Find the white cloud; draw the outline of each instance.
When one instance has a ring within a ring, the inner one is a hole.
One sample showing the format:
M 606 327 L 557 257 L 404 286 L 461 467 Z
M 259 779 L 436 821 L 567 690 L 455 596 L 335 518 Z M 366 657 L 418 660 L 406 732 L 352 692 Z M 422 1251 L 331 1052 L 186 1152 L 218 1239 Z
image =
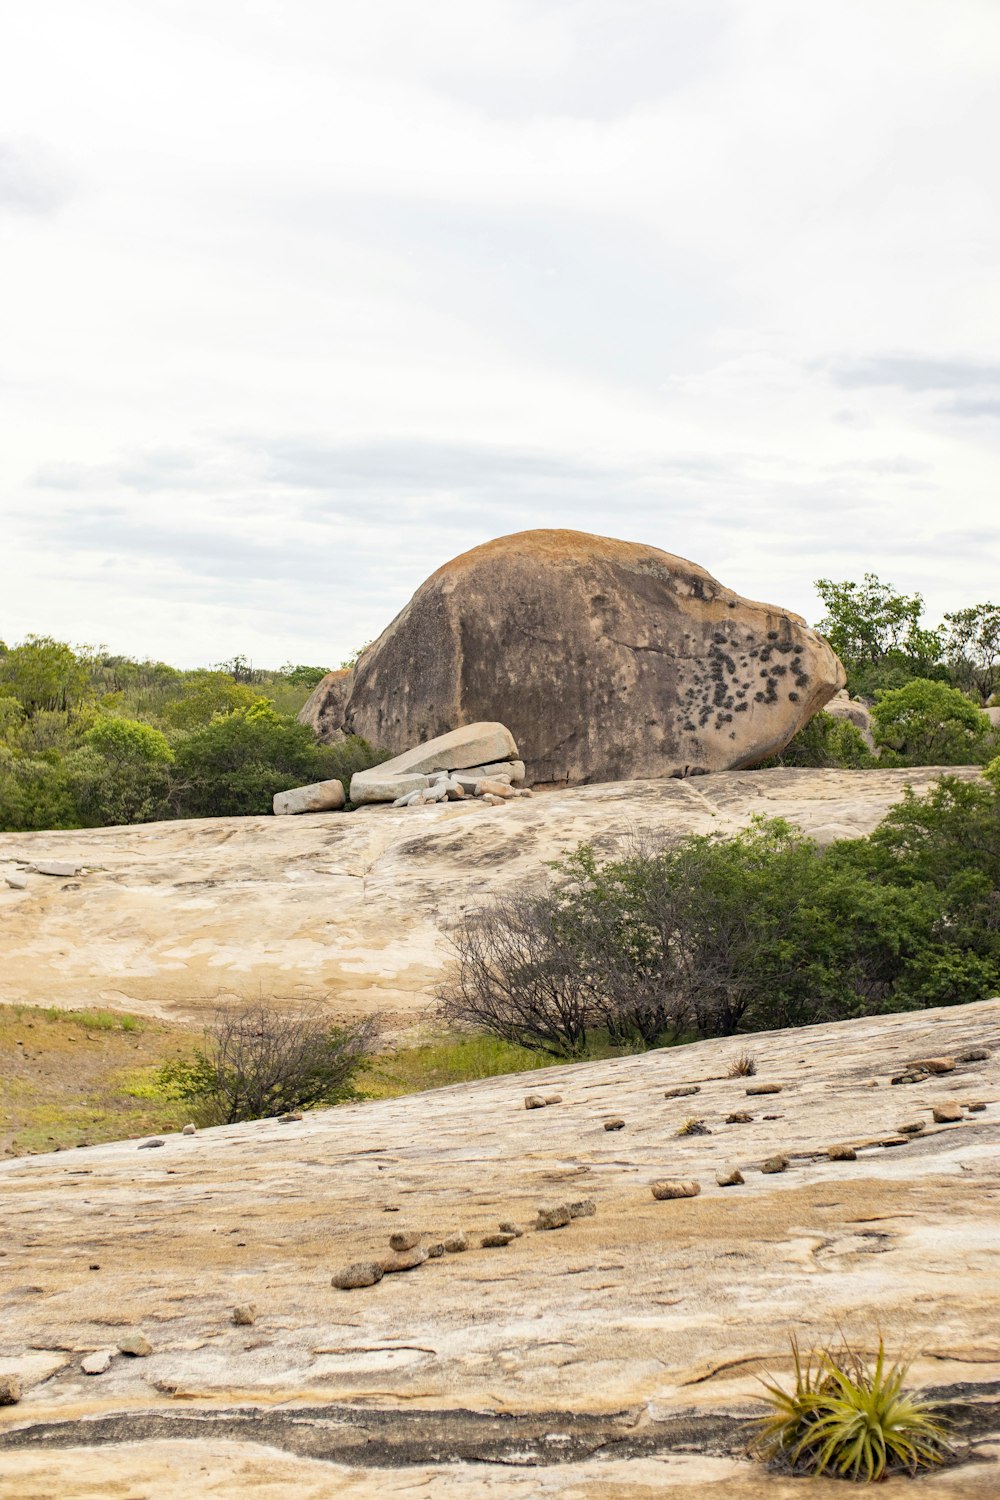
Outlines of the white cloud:
M 996 595 L 997 321 L 1000 14 L 993 0 L 819 0 L 439 0 L 428 8 L 394 0 L 363 6 L 325 0 L 41 0 L 7 17 L 0 95 L 18 133 L 0 153 L 6 288 L 0 363 L 4 545 L 0 552 L 0 636 L 40 630 L 193 663 L 246 650 L 258 660 L 336 660 L 387 621 L 425 574 L 454 552 L 522 525 L 568 525 L 640 539 L 695 558 L 736 588 L 816 615 L 811 579 L 872 570 L 927 595 L 932 611 Z

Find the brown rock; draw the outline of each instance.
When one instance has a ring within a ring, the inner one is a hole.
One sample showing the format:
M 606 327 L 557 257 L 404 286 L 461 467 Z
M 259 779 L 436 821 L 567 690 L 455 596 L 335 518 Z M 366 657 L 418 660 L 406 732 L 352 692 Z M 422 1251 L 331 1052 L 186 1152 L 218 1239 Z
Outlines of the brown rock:
M 760 1084 L 748 1086 L 745 1091 L 748 1096 L 760 1096 L 777 1094 L 782 1091 L 783 1085 L 771 1083 L 772 1084 Z
M 620 1130 L 625 1127 L 625 1120 L 621 1118 L 614 1118 L 604 1121 L 603 1127 L 605 1131 L 612 1132 Z
M 920 1120 L 901 1123 L 897 1128 L 899 1132 L 910 1136 L 918 1134 L 924 1130 L 925 1126 L 925 1122 Z
M 462 1253 L 468 1250 L 469 1246 L 467 1236 L 463 1233 L 456 1233 L 444 1237 L 443 1246 L 445 1251 L 451 1254 Z
M 384 1275 L 411 1270 L 420 1266 L 429 1258 L 427 1250 L 420 1247 L 416 1247 L 403 1252 L 381 1258 L 378 1263 Z
M 428 1258 L 440 1258 L 444 1256 L 445 1252 L 445 1246 L 443 1242 L 433 1242 L 426 1247 Z
M 501 1221 L 498 1226 L 500 1232 L 511 1236 L 515 1238 L 523 1236 L 523 1230 L 512 1221 Z
M 568 1204 L 569 1211 L 572 1218 L 590 1217 L 596 1215 L 596 1205 L 593 1199 L 585 1199 Z
M 726 1124 L 739 1124 L 752 1123 L 754 1119 L 753 1115 L 745 1111 L 734 1111 L 726 1117 Z
M 987 1107 L 986 1101 L 975 1101 L 963 1105 L 968 1112 L 984 1112 Z
M 744 1184 L 745 1180 L 742 1174 L 738 1168 L 733 1167 L 727 1170 L 717 1172 L 716 1179 L 718 1186 L 722 1187 L 726 1187 Z
M 961 1063 L 969 1063 L 988 1060 L 991 1054 L 987 1048 L 977 1047 L 965 1050 L 957 1055 L 957 1061 Z
M 514 797 L 515 793 L 510 783 L 499 779 L 491 778 L 485 778 L 475 784 L 474 795 L 478 797 L 488 797 L 506 800 Z
M 666 1090 L 664 1094 L 664 1099 L 672 1099 L 697 1095 L 701 1090 L 699 1085 L 682 1085 Z
M 909 1065 L 909 1071 L 921 1071 L 931 1074 L 939 1075 L 954 1071 L 956 1064 L 954 1058 L 946 1056 L 914 1060 Z
M 413 1249 L 419 1244 L 421 1236 L 417 1232 L 407 1231 L 396 1231 L 389 1236 L 389 1246 L 395 1252 L 405 1252 Z
M 395 754 L 460 724 L 493 718 L 507 724 L 521 748 L 532 782 L 569 784 L 644 776 L 660 777 L 750 765 L 779 750 L 844 683 L 843 669 L 825 642 L 792 613 L 742 599 L 696 565 L 648 546 L 570 531 L 540 530 L 499 538 L 448 563 L 431 576 L 356 665 L 342 726 Z M 324 709 L 314 702 L 308 712 L 317 720 Z M 530 649 L 531 671 L 523 669 Z
M 544 1102 L 546 1106 L 558 1104 L 562 1102 L 562 1096 L 558 1094 L 544 1095 Z
M 934 1106 L 932 1112 L 934 1121 L 938 1123 L 948 1123 L 960 1121 L 963 1117 L 961 1105 L 954 1101 L 946 1101 Z
M 233 1309 L 232 1318 L 232 1323 L 237 1326 L 251 1326 L 256 1322 L 257 1314 L 256 1304 L 251 1303 L 238 1305 Z
M 22 1388 L 20 1380 L 17 1375 L 10 1373 L 0 1373 L 0 1407 L 14 1405 L 20 1402 L 22 1395 Z
M 132 1330 L 125 1334 L 118 1342 L 118 1352 L 133 1357 L 148 1357 L 153 1351 L 153 1346 L 147 1337 L 139 1330 Z
M 331 1279 L 332 1286 L 339 1289 L 358 1289 L 377 1284 L 383 1278 L 383 1266 L 375 1261 L 354 1263 L 334 1273 Z
M 689 1198 L 699 1195 L 701 1190 L 700 1184 L 695 1181 L 661 1180 L 651 1183 L 651 1191 L 654 1198 L 661 1201 L 682 1198 Z
M 929 1077 L 928 1071 L 921 1069 L 911 1069 L 895 1076 L 891 1080 L 892 1086 L 923 1082 Z
M 529 1110 L 538 1109 L 546 1107 L 546 1100 L 543 1096 L 536 1094 L 525 1096 L 524 1103 L 524 1107 Z
M 568 1205 L 564 1204 L 548 1208 L 540 1208 L 537 1212 L 535 1230 L 552 1230 L 564 1227 L 570 1223 L 573 1217 Z
M 827 1155 L 830 1160 L 839 1161 L 855 1161 L 857 1157 L 856 1149 L 853 1146 L 845 1144 L 835 1144 L 827 1148 Z
M 882 1138 L 878 1144 L 884 1148 L 894 1148 L 910 1144 L 910 1136 L 907 1134 L 899 1134 Z
M 787 1156 L 780 1154 L 776 1154 L 763 1162 L 760 1169 L 762 1173 L 769 1174 L 781 1173 L 788 1169 L 789 1164 L 789 1160 Z
M 485 1234 L 481 1237 L 480 1242 L 481 1247 L 485 1249 L 506 1247 L 515 1239 L 514 1235 L 501 1232 L 493 1232 Z
M 343 725 L 345 712 L 353 683 L 353 670 L 341 669 L 326 674 L 316 686 L 298 715 L 299 722 L 308 725 L 323 743 L 332 744 L 344 738 Z

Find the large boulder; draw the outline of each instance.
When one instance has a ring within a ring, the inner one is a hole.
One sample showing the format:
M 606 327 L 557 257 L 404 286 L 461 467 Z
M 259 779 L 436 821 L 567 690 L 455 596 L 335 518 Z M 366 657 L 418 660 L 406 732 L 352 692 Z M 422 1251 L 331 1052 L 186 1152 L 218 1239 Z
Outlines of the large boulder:
M 316 686 L 298 715 L 300 722 L 309 725 L 320 740 L 326 743 L 334 743 L 344 738 L 343 721 L 353 682 L 353 671 L 349 669 L 339 669 L 326 674 Z
M 749 766 L 778 751 L 845 682 L 844 669 L 828 645 L 795 614 L 741 598 L 696 565 L 648 546 L 563 530 L 536 530 L 501 538 L 465 553 L 434 573 L 358 662 L 340 727 L 396 754 L 471 721 L 500 721 L 511 729 L 534 783 L 575 783 L 690 774 Z

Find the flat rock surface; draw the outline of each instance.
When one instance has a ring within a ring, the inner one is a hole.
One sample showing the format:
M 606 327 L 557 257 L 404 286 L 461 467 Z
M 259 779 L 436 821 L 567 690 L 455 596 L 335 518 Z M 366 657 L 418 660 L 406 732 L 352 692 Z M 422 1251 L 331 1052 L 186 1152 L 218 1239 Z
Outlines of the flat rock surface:
M 348 1013 L 377 1010 L 411 1021 L 426 1008 L 449 957 L 448 929 L 489 890 L 543 880 L 546 865 L 588 839 L 605 851 L 632 829 L 667 836 L 742 829 L 755 814 L 786 817 L 820 840 L 869 833 L 909 782 L 923 790 L 942 772 L 921 768 L 903 771 L 779 770 L 723 773 L 691 779 L 619 782 L 548 792 L 493 808 L 469 801 L 395 810 L 383 806 L 349 814 L 206 819 L 65 832 L 0 833 L 0 876 L 47 857 L 81 864 L 84 873 L 65 879 L 29 875 L 23 892 L 0 883 L 0 1001 L 77 1007 L 108 1006 L 174 1018 L 194 1018 L 223 994 L 314 999 L 325 997 Z
M 0 1370 L 19 1371 L 26 1389 L 20 1405 L 0 1410 L 0 1497 L 186 1497 L 192 1493 L 238 1497 L 433 1495 L 613 1500 L 696 1495 L 714 1500 L 834 1500 L 845 1487 L 772 1477 L 742 1456 L 765 1368 L 788 1378 L 788 1333 L 808 1347 L 844 1335 L 869 1351 L 883 1332 L 892 1351 L 914 1354 L 911 1383 L 956 1402 L 976 1460 L 919 1482 L 893 1481 L 880 1493 L 982 1500 L 1000 1493 L 1000 1335 L 995 1315 L 1000 1215 L 1000 999 L 970 1005 L 727 1040 L 551 1070 L 545 1080 L 562 1094 L 560 1107 L 526 1112 L 524 1074 L 309 1114 L 291 1126 L 269 1121 L 171 1136 L 159 1152 L 138 1152 L 134 1141 L 0 1163 L 4 1229 L 0 1258 Z M 395 1229 L 417 1230 L 428 1244 L 464 1228 L 471 1247 L 358 1291 L 330 1287 L 336 1267 L 385 1254 Z M 749 1045 L 761 1080 L 783 1084 L 749 1124 L 726 1125 L 726 1116 L 751 1102 L 728 1066 Z M 116 1356 L 106 1375 L 82 1376 L 81 1358 L 141 1326 L 154 1351 L 141 1361 Z M 959 1054 L 979 1046 L 991 1056 L 908 1086 L 889 1082 L 914 1057 Z M 531 1230 L 538 1208 L 593 1198 L 597 1211 L 551 1233 Z M 711 1136 L 676 1136 L 690 1106 L 664 1092 L 694 1082 Z M 665 1176 L 700 1182 L 698 1198 L 655 1202 L 649 1185 Z M 954 1125 L 931 1124 L 933 1105 L 945 1098 L 988 1105 Z M 527 1231 L 502 1249 L 479 1249 L 479 1238 L 510 1219 Z M 884 1149 L 903 1117 L 928 1121 L 905 1148 Z M 763 1176 L 759 1163 L 779 1150 L 790 1158 L 785 1174 Z M 254 1327 L 232 1325 L 233 1305 L 256 1303 Z M 738 1166 L 746 1185 L 717 1188 L 716 1171 Z M 830 1161 L 832 1140 L 856 1145 L 856 1161 Z M 602 1122 L 615 1112 L 627 1125 L 609 1136 Z

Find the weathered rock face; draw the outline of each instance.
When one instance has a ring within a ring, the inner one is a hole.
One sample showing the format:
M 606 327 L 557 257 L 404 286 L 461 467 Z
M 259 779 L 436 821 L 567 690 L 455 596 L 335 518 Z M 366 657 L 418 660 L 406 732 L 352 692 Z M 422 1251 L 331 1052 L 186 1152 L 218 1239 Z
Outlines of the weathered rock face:
M 319 739 L 326 743 L 333 743 L 344 738 L 342 727 L 346 708 L 353 684 L 353 671 L 349 669 L 339 669 L 326 674 L 315 688 L 298 715 L 299 721 L 310 726 Z
M 651 547 L 567 531 L 538 530 L 498 539 L 461 556 L 435 572 L 357 664 L 341 727 L 395 753 L 474 720 L 499 720 L 510 727 L 527 766 L 529 781 L 551 784 L 681 775 L 749 766 L 778 750 L 845 683 L 843 669 L 828 645 L 795 615 L 741 598 L 694 564 Z M 327 704 L 310 710 L 318 720 L 337 717 Z

